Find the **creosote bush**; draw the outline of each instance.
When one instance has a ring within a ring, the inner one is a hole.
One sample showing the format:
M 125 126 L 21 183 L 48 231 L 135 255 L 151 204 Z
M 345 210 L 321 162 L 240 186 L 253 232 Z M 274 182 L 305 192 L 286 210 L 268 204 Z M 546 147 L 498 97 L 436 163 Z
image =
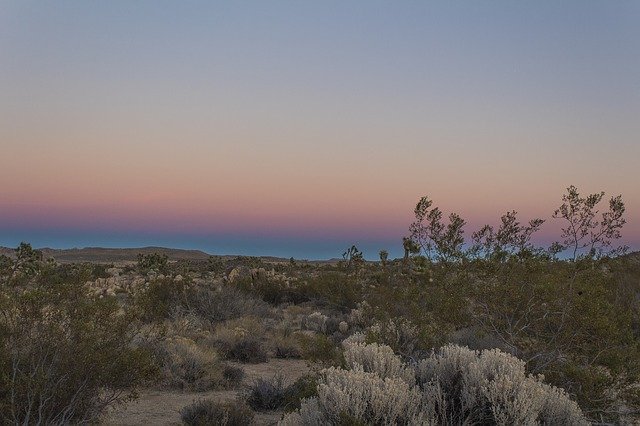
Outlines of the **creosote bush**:
M 94 422 L 111 405 L 126 401 L 135 396 L 136 389 L 154 377 L 156 371 L 149 351 L 131 346 L 135 318 L 120 309 L 115 298 L 94 299 L 86 294 L 83 286 L 85 277 L 80 269 L 60 269 L 55 275 L 47 275 L 42 269 L 33 275 L 39 278 L 16 286 L 0 283 L 0 424 L 61 424 Z

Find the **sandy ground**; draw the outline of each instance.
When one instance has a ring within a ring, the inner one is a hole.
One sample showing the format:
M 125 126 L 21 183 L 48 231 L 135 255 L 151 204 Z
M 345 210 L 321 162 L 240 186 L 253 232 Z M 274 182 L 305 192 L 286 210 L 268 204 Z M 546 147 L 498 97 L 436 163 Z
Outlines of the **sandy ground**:
M 285 379 L 288 384 L 312 370 L 307 361 L 299 360 L 271 359 L 268 363 L 256 364 L 248 364 L 230 363 L 244 369 L 245 375 L 242 385 L 239 389 L 233 390 L 188 393 L 179 391 L 161 390 L 141 390 L 139 398 L 135 401 L 113 409 L 105 418 L 102 425 L 181 425 L 179 410 L 197 400 L 208 398 L 220 401 L 234 400 L 258 377 L 268 378 L 280 373 Z M 256 425 L 274 425 L 281 417 L 283 412 L 257 412 L 255 419 Z

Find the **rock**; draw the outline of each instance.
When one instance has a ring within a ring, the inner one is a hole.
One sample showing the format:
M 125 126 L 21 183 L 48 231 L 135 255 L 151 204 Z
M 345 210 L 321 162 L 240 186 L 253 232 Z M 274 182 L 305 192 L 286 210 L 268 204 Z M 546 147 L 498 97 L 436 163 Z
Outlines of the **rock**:
M 234 268 L 227 274 L 227 278 L 228 282 L 232 283 L 238 279 L 240 277 L 241 273 L 239 268 Z
M 252 276 L 251 275 L 251 271 L 248 267 L 244 266 L 237 266 L 228 271 L 226 276 L 228 282 L 233 282 L 239 279 Z
M 174 277 L 174 281 L 177 282 L 181 282 L 185 279 L 181 276 L 183 275 L 178 275 Z
M 266 281 L 267 275 L 266 270 L 263 268 L 256 268 L 258 269 L 253 269 L 249 272 L 251 272 L 251 278 L 254 283 L 259 282 Z

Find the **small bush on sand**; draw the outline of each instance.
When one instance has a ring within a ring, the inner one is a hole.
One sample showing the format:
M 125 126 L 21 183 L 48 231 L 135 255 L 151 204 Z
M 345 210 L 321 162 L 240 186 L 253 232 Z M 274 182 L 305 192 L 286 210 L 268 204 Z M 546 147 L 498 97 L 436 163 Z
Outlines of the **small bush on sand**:
M 224 365 L 214 351 L 201 347 L 191 340 L 186 338 L 176 337 L 163 342 L 157 346 L 155 352 L 161 366 L 163 385 L 173 388 L 192 391 L 204 391 L 214 389 L 225 389 L 237 386 L 243 378 L 243 370 Z
M 225 364 L 222 370 L 222 374 L 224 381 L 225 387 L 228 388 L 234 387 L 240 384 L 244 378 L 245 374 L 243 369 L 239 367 L 234 366 Z
M 283 375 L 277 374 L 269 379 L 259 378 L 250 386 L 247 397 L 247 403 L 255 410 L 274 410 L 279 408 L 285 403 L 285 394 L 286 388 Z
M 225 321 L 238 318 L 249 315 L 253 315 L 259 317 L 264 317 L 268 314 L 269 308 L 265 302 L 233 286 L 209 287 L 211 286 L 197 286 L 188 290 L 186 296 L 185 308 L 189 311 L 213 323 Z
M 294 335 L 287 336 L 275 336 L 273 343 L 273 350 L 275 358 L 300 358 L 302 355 L 302 351 L 299 339 Z
M 291 384 L 286 387 L 283 375 L 277 374 L 269 379 L 259 379 L 255 381 L 249 389 L 247 396 L 247 403 L 255 410 L 274 410 L 283 408 L 287 411 L 292 411 L 300 408 L 301 400 L 317 395 L 317 377 L 313 375 L 306 375 L 301 377 Z
M 336 365 L 341 363 L 341 355 L 340 351 L 332 340 L 324 334 L 315 334 L 310 336 L 305 334 L 298 334 L 298 338 L 301 346 L 303 358 L 315 362 L 321 362 L 332 365 Z
M 247 406 L 240 402 L 219 402 L 208 399 L 195 402 L 183 408 L 180 413 L 183 423 L 189 426 L 245 426 L 253 423 L 254 415 L 253 411 Z
M 183 294 L 184 287 L 182 283 L 176 282 L 170 278 L 162 278 L 149 281 L 145 288 L 135 295 L 135 304 L 142 318 L 147 321 L 160 321 L 169 317 L 174 308 L 179 304 Z
M 262 337 L 264 329 L 257 320 L 250 318 L 242 318 L 235 321 L 231 321 L 217 329 L 215 335 L 210 339 L 210 343 L 217 348 L 220 353 L 224 358 L 249 363 L 257 363 L 266 362 L 269 357 L 262 341 Z
M 251 336 L 244 336 L 235 342 L 226 352 L 227 358 L 247 363 L 260 363 L 268 361 L 268 355 L 261 341 L 257 337 Z

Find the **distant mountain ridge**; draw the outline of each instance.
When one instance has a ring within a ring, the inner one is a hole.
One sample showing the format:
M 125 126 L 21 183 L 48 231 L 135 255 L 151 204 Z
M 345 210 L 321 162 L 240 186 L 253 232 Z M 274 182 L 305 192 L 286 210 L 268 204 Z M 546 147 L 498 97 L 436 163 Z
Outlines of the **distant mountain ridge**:
M 138 253 L 146 255 L 155 253 L 167 255 L 170 260 L 184 260 L 201 261 L 209 259 L 212 256 L 218 258 L 234 258 L 239 256 L 233 255 L 211 255 L 201 250 L 183 249 L 176 249 L 170 248 L 149 246 L 151 247 L 129 248 L 112 248 L 92 247 L 65 249 L 38 248 L 43 254 L 45 258 L 52 258 L 61 263 L 86 262 L 132 262 L 137 260 Z M 267 262 L 288 262 L 288 259 L 269 256 L 261 256 L 260 259 Z M 14 256 L 14 248 L 0 247 L 0 255 Z

